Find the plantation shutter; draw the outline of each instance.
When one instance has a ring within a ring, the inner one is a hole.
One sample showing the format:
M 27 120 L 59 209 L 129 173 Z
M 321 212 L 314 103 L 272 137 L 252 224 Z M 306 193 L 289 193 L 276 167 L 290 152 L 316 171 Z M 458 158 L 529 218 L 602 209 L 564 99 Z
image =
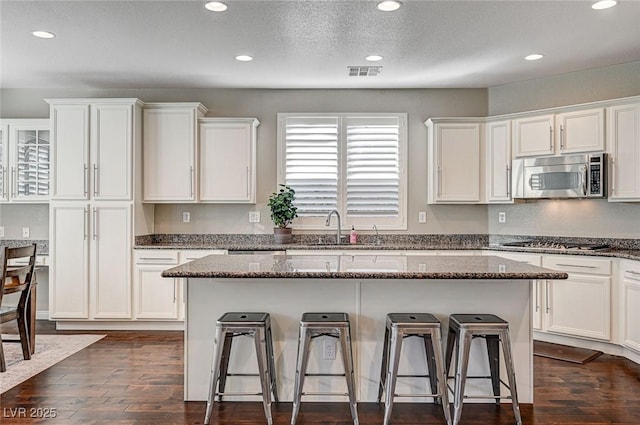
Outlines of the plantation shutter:
M 296 203 L 299 217 L 310 216 L 324 216 L 330 211 L 338 208 L 339 150 L 338 140 L 339 132 L 339 123 L 337 117 L 287 117 L 285 127 L 285 182 L 296 191 Z
M 400 214 L 400 184 L 401 180 L 400 159 L 400 119 L 393 117 L 365 117 L 361 118 L 345 118 L 346 136 L 346 210 L 348 216 L 396 216 Z

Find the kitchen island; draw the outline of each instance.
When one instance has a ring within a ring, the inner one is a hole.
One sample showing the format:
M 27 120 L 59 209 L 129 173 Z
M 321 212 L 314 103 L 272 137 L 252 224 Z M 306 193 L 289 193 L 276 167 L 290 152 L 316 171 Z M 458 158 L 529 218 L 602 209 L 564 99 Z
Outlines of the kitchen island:
M 393 312 L 429 312 L 437 316 L 443 323 L 443 335 L 447 335 L 447 316 L 454 313 L 493 313 L 510 322 L 513 352 L 520 403 L 533 403 L 533 349 L 531 323 L 531 282 L 536 279 L 567 279 L 567 274 L 493 256 L 472 256 L 332 255 L 329 251 L 326 255 L 268 255 L 210 256 L 164 271 L 162 276 L 185 278 L 185 401 L 206 401 L 216 319 L 227 311 L 263 311 L 271 314 L 278 387 L 281 400 L 292 401 L 299 321 L 303 312 L 345 312 L 350 315 L 358 401 L 371 402 L 376 400 L 386 313 Z M 250 340 L 234 342 L 229 371 L 250 373 L 256 370 L 254 350 Z M 404 345 L 400 373 L 425 373 L 424 347 L 410 339 Z M 313 344 L 308 372 L 341 373 L 341 362 L 326 358 L 323 341 Z M 483 341 L 473 342 L 469 374 L 489 375 Z M 312 379 L 305 382 L 305 391 L 344 391 L 344 380 L 339 378 Z M 398 381 L 398 394 L 424 393 L 425 380 L 405 378 Z M 258 391 L 257 379 L 237 377 L 228 380 L 228 391 Z M 490 383 L 483 380 L 471 380 L 466 393 L 490 393 Z

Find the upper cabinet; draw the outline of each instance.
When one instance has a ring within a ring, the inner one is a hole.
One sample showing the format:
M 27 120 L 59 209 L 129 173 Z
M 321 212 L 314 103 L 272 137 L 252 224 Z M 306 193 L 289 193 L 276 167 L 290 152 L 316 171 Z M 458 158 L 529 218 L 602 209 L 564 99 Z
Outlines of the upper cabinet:
M 50 156 L 51 148 L 49 119 L 25 119 L 23 120 L 0 120 L 0 202 L 48 202 L 50 186 Z
M 470 119 L 460 118 L 462 119 L 430 119 L 425 122 L 428 130 L 428 168 L 427 197 L 428 203 L 481 203 L 481 189 L 484 179 L 481 173 L 481 152 L 483 152 L 484 130 L 484 124 Z
M 197 190 L 197 153 L 198 119 L 204 116 L 207 110 L 201 103 L 149 103 L 144 106 L 143 123 L 143 198 L 145 202 L 195 202 Z
M 597 152 L 605 150 L 605 133 L 604 108 L 579 110 L 560 113 L 518 118 L 513 121 L 513 131 L 514 157 L 522 157 L 552 155 L 587 152 Z
M 608 130 L 610 157 L 610 180 L 609 201 L 640 201 L 640 102 L 626 105 L 613 106 L 608 109 Z
M 53 184 L 51 198 L 55 200 L 119 200 L 128 201 L 133 199 L 133 164 L 136 115 L 142 103 L 136 99 L 48 99 L 51 109 L 51 124 L 53 136 Z
M 202 118 L 200 122 L 200 133 L 199 200 L 205 202 L 246 203 L 255 203 L 256 193 L 256 131 L 259 121 L 254 118 Z
M 491 122 L 486 124 L 486 175 L 487 203 L 512 203 L 511 184 L 511 120 Z

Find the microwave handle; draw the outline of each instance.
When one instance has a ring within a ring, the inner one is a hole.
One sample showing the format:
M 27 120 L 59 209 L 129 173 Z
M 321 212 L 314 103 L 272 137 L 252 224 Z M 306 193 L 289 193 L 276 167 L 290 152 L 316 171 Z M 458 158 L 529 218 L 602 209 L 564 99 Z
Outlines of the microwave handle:
M 587 184 L 589 175 L 588 168 L 585 164 L 583 167 L 583 185 L 582 183 L 583 195 L 586 196 L 587 196 Z

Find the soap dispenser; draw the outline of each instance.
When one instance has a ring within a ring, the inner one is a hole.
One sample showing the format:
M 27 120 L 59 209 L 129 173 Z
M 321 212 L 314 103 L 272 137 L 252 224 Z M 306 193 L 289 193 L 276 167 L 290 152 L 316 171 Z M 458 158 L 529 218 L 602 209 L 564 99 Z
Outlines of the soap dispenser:
M 357 242 L 357 234 L 354 227 L 353 225 L 350 234 L 350 244 L 356 244 Z

